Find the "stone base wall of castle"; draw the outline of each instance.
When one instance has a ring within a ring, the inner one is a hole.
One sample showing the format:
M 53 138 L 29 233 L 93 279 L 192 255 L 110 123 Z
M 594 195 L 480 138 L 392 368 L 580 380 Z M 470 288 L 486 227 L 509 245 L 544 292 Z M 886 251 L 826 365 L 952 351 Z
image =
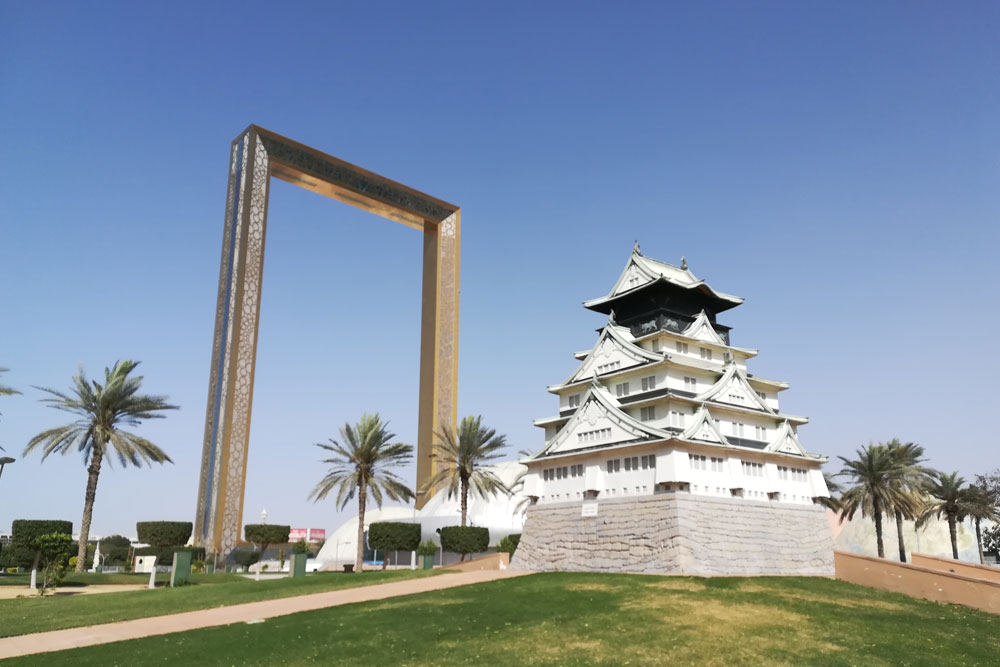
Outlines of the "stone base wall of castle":
M 638 498 L 597 501 L 597 515 L 584 517 L 583 506 L 595 501 L 535 505 L 528 508 L 523 533 L 511 563 L 512 569 L 538 571 L 584 571 L 703 575 L 809 575 L 834 576 L 833 542 L 824 507 L 813 505 L 800 505 L 702 496 L 679 493 Z

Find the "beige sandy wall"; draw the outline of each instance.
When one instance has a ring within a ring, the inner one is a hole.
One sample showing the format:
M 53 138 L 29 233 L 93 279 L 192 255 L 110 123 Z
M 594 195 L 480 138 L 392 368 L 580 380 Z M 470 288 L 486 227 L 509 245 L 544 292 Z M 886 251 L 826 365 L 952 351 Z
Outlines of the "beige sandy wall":
M 939 571 L 951 572 L 972 578 L 983 579 L 1000 584 L 1000 568 L 991 567 L 978 564 L 973 564 L 960 561 L 915 553 L 911 555 L 912 564 L 918 566 Z
M 835 555 L 836 578 L 845 581 L 878 589 L 945 603 L 958 604 L 1000 614 L 1000 584 L 953 573 L 940 571 L 924 567 L 838 551 Z

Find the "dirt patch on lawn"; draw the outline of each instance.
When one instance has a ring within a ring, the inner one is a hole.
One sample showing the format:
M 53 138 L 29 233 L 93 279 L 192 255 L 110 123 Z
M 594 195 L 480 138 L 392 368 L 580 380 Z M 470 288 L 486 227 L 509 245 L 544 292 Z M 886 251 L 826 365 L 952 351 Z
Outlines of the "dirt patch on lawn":
M 105 584 L 101 585 L 67 586 L 56 589 L 54 593 L 50 591 L 46 595 L 46 597 L 53 595 L 60 596 L 72 596 L 86 594 L 94 594 L 131 591 L 148 590 L 147 585 L 121 584 Z M 38 593 L 25 586 L 0 586 L 0 599 L 6 599 L 38 597 Z
M 587 583 L 571 584 L 565 587 L 565 590 L 577 592 L 613 592 L 619 590 L 619 588 L 610 584 L 594 582 L 589 582 Z
M 661 591 L 674 591 L 697 592 L 704 591 L 706 587 L 703 583 L 686 579 L 664 579 L 649 584 L 645 584 L 643 588 Z
M 833 604 L 839 606 L 851 608 L 866 608 L 893 611 L 898 611 L 904 608 L 901 604 L 880 600 L 874 600 L 851 598 L 833 597 L 802 591 L 782 590 L 756 584 L 742 584 L 738 590 L 745 593 L 757 593 L 773 595 L 784 599 L 816 603 Z

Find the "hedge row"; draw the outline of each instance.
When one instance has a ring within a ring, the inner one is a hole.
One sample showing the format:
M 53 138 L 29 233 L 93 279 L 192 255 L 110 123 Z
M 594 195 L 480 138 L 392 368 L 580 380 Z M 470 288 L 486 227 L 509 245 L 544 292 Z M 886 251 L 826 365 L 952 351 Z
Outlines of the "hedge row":
M 193 527 L 192 522 L 152 521 L 136 523 L 138 541 L 161 549 L 166 547 L 179 546 L 186 544 L 192 533 Z
M 464 555 L 485 552 L 489 544 L 489 532 L 487 527 L 461 526 L 448 526 L 440 529 L 441 545 L 443 550 Z
M 57 520 L 33 520 L 20 519 L 12 521 L 12 542 L 16 545 L 35 550 L 38 548 L 37 541 L 40 536 L 52 534 L 67 534 L 72 535 L 73 525 L 71 521 Z
M 420 543 L 421 531 L 421 526 L 416 523 L 390 522 L 378 522 L 370 524 L 368 531 L 368 544 L 370 548 L 387 551 L 414 551 Z

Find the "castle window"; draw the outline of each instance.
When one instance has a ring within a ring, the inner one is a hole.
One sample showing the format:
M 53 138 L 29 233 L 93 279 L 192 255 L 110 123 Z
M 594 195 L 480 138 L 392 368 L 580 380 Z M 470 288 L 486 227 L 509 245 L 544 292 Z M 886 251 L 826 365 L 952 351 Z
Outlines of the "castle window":
M 758 395 L 760 399 L 765 400 L 766 400 L 767 396 L 765 392 L 757 391 L 756 392 L 757 396 Z
M 755 436 L 757 440 L 762 441 L 766 441 L 767 435 L 767 431 L 766 427 L 759 426 L 755 426 Z
M 745 461 L 741 461 L 742 469 L 744 476 L 763 477 L 764 475 L 764 466 L 762 463 Z
M 641 379 L 641 386 L 643 391 L 649 391 L 655 389 L 656 385 L 656 380 L 655 376 L 649 376 Z
M 689 463 L 692 469 L 699 470 L 707 470 L 707 456 L 701 455 L 689 454 Z
M 630 392 L 629 387 L 629 382 L 619 383 L 620 384 L 615 385 L 616 395 L 617 397 L 621 397 L 628 396 Z
M 700 350 L 700 355 L 702 359 L 707 360 L 712 360 L 712 350 L 702 347 Z
M 653 352 L 660 352 L 661 350 L 661 341 L 658 339 L 654 339 L 651 343 L 651 348 Z
M 641 466 L 643 470 L 650 469 L 656 469 L 656 464 L 655 455 L 650 455 L 646 456 L 641 456 Z
M 607 439 L 611 437 L 611 428 L 603 428 L 595 430 L 580 432 L 578 434 L 578 442 L 592 442 Z
M 710 460 L 711 466 L 711 470 L 714 472 L 723 472 L 723 458 L 712 457 Z
M 570 408 L 579 407 L 581 399 L 581 394 L 575 394 L 568 397 L 568 405 Z
M 684 378 L 685 390 L 696 393 L 697 391 L 697 382 L 696 378 L 685 376 Z
M 598 373 L 603 374 L 614 371 L 620 369 L 621 365 L 620 361 L 610 362 L 610 363 L 597 366 Z
M 744 434 L 744 423 L 732 422 L 732 436 L 742 437 Z
M 683 428 L 685 425 L 685 415 L 682 413 L 674 411 L 671 411 L 670 416 L 670 420 L 671 426 Z
M 676 342 L 676 352 L 687 354 L 688 352 L 688 343 Z
M 651 406 L 647 407 L 640 408 L 640 417 L 641 421 L 650 421 L 655 419 L 655 406 Z
M 612 460 L 607 460 L 606 464 L 608 473 L 616 473 L 620 471 L 621 467 L 621 459 L 616 459 Z

